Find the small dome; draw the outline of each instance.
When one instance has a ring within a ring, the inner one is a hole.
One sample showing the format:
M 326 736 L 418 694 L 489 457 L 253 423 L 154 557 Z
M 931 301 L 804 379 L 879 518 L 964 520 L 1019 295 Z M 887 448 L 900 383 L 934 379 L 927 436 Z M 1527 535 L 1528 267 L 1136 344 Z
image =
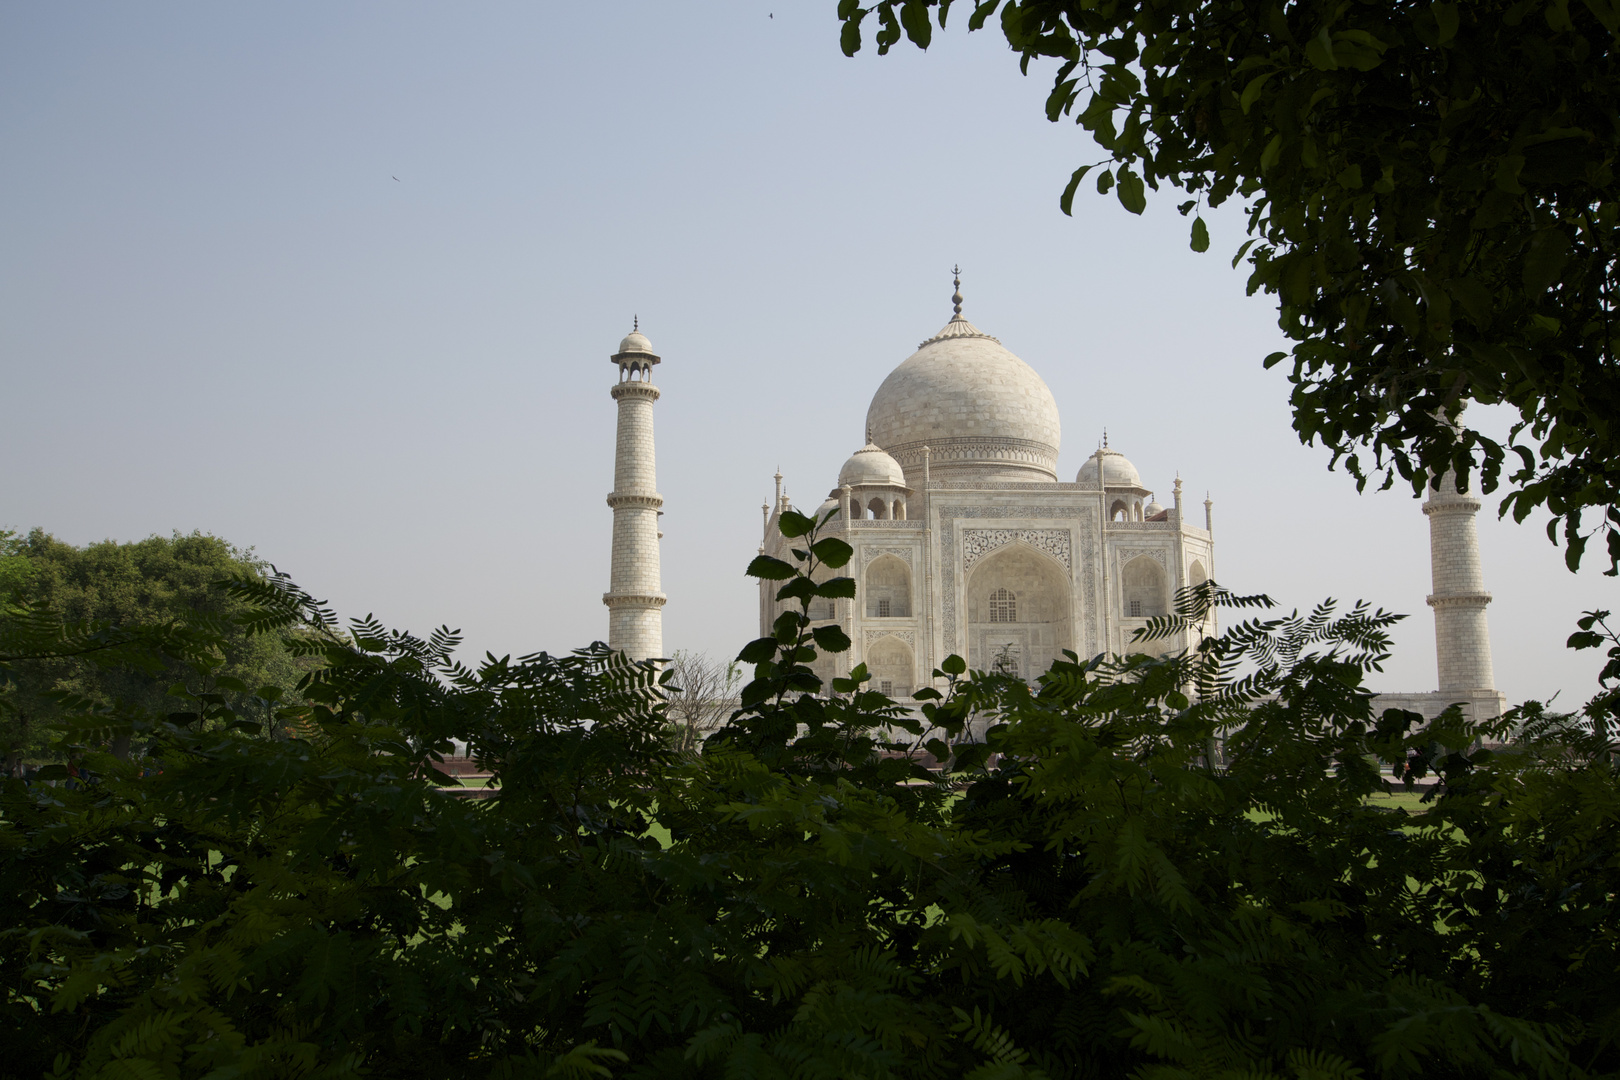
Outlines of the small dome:
M 622 339 L 619 349 L 619 353 L 644 353 L 651 354 L 652 350 L 649 340 L 637 330 Z
M 1154 498 L 1147 505 L 1144 510 L 1144 517 L 1149 518 L 1164 512 L 1164 507 L 1158 503 Z
M 869 443 L 849 458 L 839 472 L 839 486 L 880 485 L 898 487 L 906 487 L 903 470 L 897 461 L 877 445 Z
M 1120 453 L 1105 446 L 1099 449 L 1083 464 L 1076 477 L 1076 483 L 1082 487 L 1129 488 L 1142 489 L 1141 479 L 1134 465 Z

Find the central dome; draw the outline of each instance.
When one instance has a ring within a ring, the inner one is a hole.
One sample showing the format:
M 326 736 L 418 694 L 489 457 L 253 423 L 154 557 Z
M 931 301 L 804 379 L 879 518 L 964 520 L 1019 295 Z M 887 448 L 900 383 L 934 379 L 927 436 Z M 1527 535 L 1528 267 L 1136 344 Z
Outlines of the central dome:
M 911 481 L 921 477 L 924 446 L 930 448 L 930 474 L 948 478 L 1049 482 L 1057 480 L 1055 468 L 1060 444 L 1060 417 L 1051 392 L 1037 373 L 994 338 L 979 331 L 958 312 L 946 326 L 889 374 L 873 397 L 866 420 L 871 441 L 896 458 Z

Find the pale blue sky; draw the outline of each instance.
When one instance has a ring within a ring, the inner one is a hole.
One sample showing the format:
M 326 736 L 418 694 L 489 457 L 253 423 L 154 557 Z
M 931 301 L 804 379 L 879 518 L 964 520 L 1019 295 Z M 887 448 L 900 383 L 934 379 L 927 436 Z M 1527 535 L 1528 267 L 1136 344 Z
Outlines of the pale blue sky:
M 1218 579 L 1295 604 L 1362 597 L 1410 614 L 1382 687 L 1415 691 L 1435 685 L 1425 519 L 1407 493 L 1363 494 L 1290 432 L 1284 378 L 1258 362 L 1280 344 L 1270 300 L 1248 297 L 1229 260 L 1243 234 L 1234 214 L 1214 217 L 1212 252 L 1194 256 L 1170 193 L 1134 219 L 1110 196 L 1081 195 L 1071 220 L 1056 205 L 1071 168 L 1097 154 L 1075 127 L 1043 120 L 1048 70 L 1023 79 L 1000 37 L 952 27 L 927 54 L 841 56 L 833 0 L 700 4 L 12 4 L 0 9 L 0 454 L 0 527 L 43 527 L 74 543 L 201 528 L 254 548 L 343 611 L 418 630 L 459 625 L 477 651 L 562 650 L 605 635 L 613 412 L 609 356 L 635 313 L 660 354 L 657 430 L 665 528 L 666 646 L 730 654 L 755 632 L 755 591 L 742 575 L 777 464 L 802 504 L 818 503 L 861 438 L 866 405 L 884 375 L 949 318 L 949 266 L 961 262 L 967 314 L 1045 376 L 1063 413 L 1063 478 L 1071 478 L 1105 427 L 1166 503 L 1178 468 L 1196 502 L 1214 493 Z M 1538 528 L 1501 524 L 1480 518 L 1499 686 L 1511 695 L 1585 700 L 1598 664 L 1561 646 L 1581 608 L 1617 603 L 1613 579 L 1568 574 Z

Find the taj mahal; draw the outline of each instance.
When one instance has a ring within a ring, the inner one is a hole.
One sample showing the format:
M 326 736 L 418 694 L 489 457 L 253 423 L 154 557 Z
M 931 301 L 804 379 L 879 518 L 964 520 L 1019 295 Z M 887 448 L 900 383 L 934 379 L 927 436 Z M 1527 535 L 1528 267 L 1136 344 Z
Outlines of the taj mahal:
M 1104 441 L 1068 482 L 1056 473 L 1061 434 L 1058 404 L 1037 371 L 965 317 L 958 271 L 950 320 L 888 374 L 870 399 L 864 444 L 848 458 L 815 514 L 838 510 L 822 532 L 846 539 L 855 553 L 844 573 L 857 579 L 856 600 L 816 600 L 810 614 L 819 624 L 838 624 L 853 641 L 848 653 L 820 655 L 814 665 L 824 681 L 865 663 L 875 688 L 906 702 L 948 655 L 961 654 L 972 670 L 999 670 L 1033 681 L 1068 649 L 1081 657 L 1130 651 L 1133 632 L 1172 610 L 1176 590 L 1217 577 L 1212 500 L 1188 516 L 1181 477 L 1174 478 L 1169 505 L 1161 505 L 1127 456 Z M 608 644 L 636 658 L 663 657 L 662 608 L 653 406 L 661 395 L 650 376 L 661 360 L 637 325 L 612 357 L 620 378 L 610 391 L 618 406 L 610 582 Z M 1429 519 L 1438 674 L 1437 690 L 1380 695 L 1379 708 L 1403 707 L 1432 717 L 1454 702 L 1480 718 L 1500 714 L 1506 701 L 1494 685 L 1475 517 L 1479 498 L 1457 492 L 1448 474 L 1432 487 L 1422 509 Z M 774 504 L 764 505 L 761 553 L 793 560 L 776 522 L 791 507 L 778 472 Z M 759 597 L 759 633 L 766 634 L 784 606 L 774 599 L 776 583 L 762 582 Z M 1156 652 L 1190 647 L 1197 633 L 1152 643 Z

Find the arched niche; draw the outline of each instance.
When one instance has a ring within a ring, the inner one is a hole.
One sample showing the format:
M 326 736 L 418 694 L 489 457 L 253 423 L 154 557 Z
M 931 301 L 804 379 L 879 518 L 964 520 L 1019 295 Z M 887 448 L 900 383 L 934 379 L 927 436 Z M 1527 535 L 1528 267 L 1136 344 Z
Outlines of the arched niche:
M 1167 583 L 1165 571 L 1158 561 L 1147 555 L 1139 555 L 1125 563 L 1122 572 L 1122 592 L 1123 614 L 1129 618 L 1151 618 L 1167 614 Z
M 1196 559 L 1190 565 L 1188 573 L 1188 585 L 1197 586 L 1205 583 L 1208 579 L 1208 575 L 1203 563 Z
M 967 583 L 968 663 L 974 670 L 1001 670 L 1029 681 L 1046 671 L 1065 649 L 1073 649 L 1071 586 L 1067 572 L 1057 561 L 1027 545 L 1015 542 L 984 558 L 973 568 Z
M 872 678 L 867 688 L 878 690 L 889 696 L 901 699 L 909 698 L 915 682 L 915 665 L 913 651 L 904 641 L 892 635 L 886 635 L 876 639 L 868 646 L 865 661 Z
M 1127 501 L 1123 499 L 1116 499 L 1112 504 L 1109 511 L 1109 519 L 1112 521 L 1129 519 L 1129 505 Z
M 863 592 L 865 599 L 865 610 L 867 618 L 910 617 L 912 609 L 911 598 L 911 570 L 904 561 L 895 556 L 886 554 L 878 557 L 868 564 L 863 577 Z

